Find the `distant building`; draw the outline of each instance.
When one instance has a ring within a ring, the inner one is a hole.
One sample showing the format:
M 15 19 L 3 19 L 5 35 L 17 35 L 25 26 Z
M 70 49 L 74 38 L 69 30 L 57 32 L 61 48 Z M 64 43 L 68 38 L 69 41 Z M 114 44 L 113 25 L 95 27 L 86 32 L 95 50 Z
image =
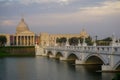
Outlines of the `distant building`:
M 25 22 L 23 18 L 22 18 L 16 29 L 16 34 L 10 36 L 12 37 L 11 45 L 22 46 L 33 46 L 35 43 L 35 33 L 30 31 L 27 24 Z
M 57 38 L 61 38 L 64 37 L 68 39 L 73 37 L 77 37 L 80 38 L 78 37 L 84 38 L 88 38 L 89 34 L 87 34 L 87 33 L 84 29 L 79 33 L 81 34 L 52 34 L 44 33 L 40 33 L 40 45 L 43 46 L 54 46 L 56 44 L 56 40 Z
M 30 31 L 27 24 L 25 22 L 23 18 L 22 18 L 20 22 L 16 28 L 16 33 L 12 35 L 8 34 L 0 34 L 1 35 L 2 35 L 6 36 L 7 40 L 7 42 L 6 46 L 33 46 L 35 43 L 35 33 Z
M 16 28 L 16 33 L 12 35 L 8 34 L 0 34 L 1 35 L 2 35 L 6 36 L 7 40 L 6 46 L 34 46 L 36 43 L 42 46 L 54 46 L 56 43 L 56 39 L 59 38 L 66 37 L 68 40 L 68 38 L 77 37 L 86 38 L 90 35 L 84 30 L 83 30 L 78 34 L 55 34 L 41 33 L 37 35 L 35 35 L 35 33 L 30 31 L 28 26 L 25 22 L 23 17 L 20 22 Z

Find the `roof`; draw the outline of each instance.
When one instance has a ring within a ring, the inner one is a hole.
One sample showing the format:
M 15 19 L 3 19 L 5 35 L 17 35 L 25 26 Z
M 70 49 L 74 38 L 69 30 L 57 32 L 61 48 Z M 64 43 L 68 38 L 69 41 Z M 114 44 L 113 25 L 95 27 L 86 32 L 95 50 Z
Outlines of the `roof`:
M 25 31 L 29 31 L 28 25 L 25 23 L 24 18 L 22 18 L 16 29 L 16 33 L 20 33 Z

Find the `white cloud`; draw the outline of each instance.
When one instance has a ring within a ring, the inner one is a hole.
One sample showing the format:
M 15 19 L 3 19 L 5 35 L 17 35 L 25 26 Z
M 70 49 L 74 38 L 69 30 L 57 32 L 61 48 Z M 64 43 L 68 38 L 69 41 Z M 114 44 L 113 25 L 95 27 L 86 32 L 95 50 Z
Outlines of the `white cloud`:
M 107 2 L 103 2 L 101 5 L 101 6 L 88 7 L 82 8 L 84 13 L 88 13 L 88 15 L 106 15 L 116 13 L 120 13 L 120 1 L 111 2 L 109 1 L 105 1 Z M 80 9 L 81 9 L 81 8 L 80 7 Z
M 20 3 L 25 4 L 40 3 L 59 3 L 62 4 L 60 3 L 67 4 L 72 1 L 74 0 L 19 0 Z
M 55 3 L 64 4 L 68 4 L 73 1 L 76 1 L 74 0 L 0 0 L 0 2 L 4 2 L 5 5 L 10 5 L 15 2 L 15 3 L 19 3 L 27 5 L 35 3 L 46 3 L 44 4 Z
M 119 17 L 120 11 L 120 4 L 119 6 L 120 2 L 118 1 L 114 2 L 105 2 L 101 4 L 103 5 L 99 6 L 89 7 L 83 8 L 83 10 L 80 10 L 76 12 L 69 13 L 65 13 L 59 14 L 60 13 L 47 14 L 43 14 L 31 16 L 33 18 L 29 20 L 33 20 L 36 22 L 32 24 L 36 25 L 40 25 L 51 26 L 55 26 L 63 24 L 68 24 L 66 25 L 74 24 L 78 24 L 82 23 L 81 24 L 93 22 L 97 22 L 101 21 L 105 19 L 108 19 L 110 17 L 114 17 L 116 14 L 119 18 L 120 16 Z
M 11 26 L 15 25 L 14 21 L 10 20 L 2 20 L 4 21 L 0 21 L 0 24 L 3 26 Z

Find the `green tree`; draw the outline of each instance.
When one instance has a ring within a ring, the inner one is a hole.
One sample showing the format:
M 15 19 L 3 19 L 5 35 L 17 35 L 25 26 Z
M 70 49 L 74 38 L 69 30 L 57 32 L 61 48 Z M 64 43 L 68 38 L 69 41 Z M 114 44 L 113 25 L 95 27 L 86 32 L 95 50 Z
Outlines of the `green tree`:
M 0 46 L 5 46 L 6 42 L 7 42 L 7 38 L 4 36 L 0 36 Z
M 79 37 L 78 40 L 80 40 L 80 43 L 83 43 L 83 38 Z
M 87 45 L 93 45 L 92 38 L 89 36 L 90 37 L 86 38 L 86 41 Z
M 93 45 L 92 38 L 90 36 L 87 38 L 85 38 L 85 43 L 86 41 L 87 45 Z M 79 38 L 81 45 L 83 42 L 83 38 L 79 37 L 78 40 Z
M 111 37 L 107 37 L 107 38 L 101 40 L 104 41 L 112 41 L 112 38 Z
M 69 39 L 70 46 L 71 45 L 77 45 L 78 43 L 78 38 L 77 37 L 73 37 Z
M 105 46 L 106 45 L 107 46 L 108 44 L 109 46 L 112 40 L 112 38 L 110 37 L 108 37 L 97 41 L 97 44 L 100 45 L 104 45 Z
M 67 39 L 64 37 L 61 38 L 62 43 L 66 43 Z
M 62 43 L 65 44 L 67 40 L 65 37 L 61 37 L 63 38 L 57 38 L 56 41 L 58 43 L 61 45 Z

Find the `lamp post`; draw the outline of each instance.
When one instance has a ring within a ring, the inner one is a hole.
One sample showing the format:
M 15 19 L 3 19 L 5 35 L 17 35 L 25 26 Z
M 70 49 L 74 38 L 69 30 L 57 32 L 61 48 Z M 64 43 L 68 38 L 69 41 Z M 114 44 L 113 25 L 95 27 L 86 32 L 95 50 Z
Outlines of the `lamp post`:
M 98 36 L 96 34 L 95 39 L 96 37 L 96 42 L 97 44 L 97 40 Z

